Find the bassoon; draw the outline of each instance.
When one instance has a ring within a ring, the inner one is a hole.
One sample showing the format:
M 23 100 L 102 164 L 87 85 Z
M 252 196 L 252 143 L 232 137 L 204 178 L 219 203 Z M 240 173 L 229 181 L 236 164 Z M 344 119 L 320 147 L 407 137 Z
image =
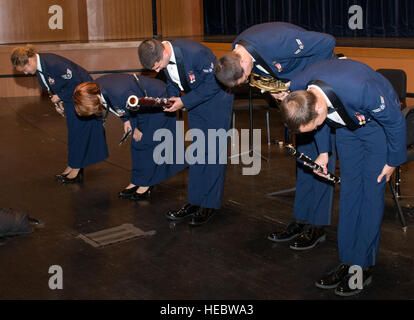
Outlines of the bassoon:
M 168 108 L 173 104 L 166 98 L 140 97 L 137 97 L 136 95 L 132 95 L 128 97 L 127 104 L 127 108 L 131 111 L 146 111 L 153 112 L 162 111 L 167 108 Z

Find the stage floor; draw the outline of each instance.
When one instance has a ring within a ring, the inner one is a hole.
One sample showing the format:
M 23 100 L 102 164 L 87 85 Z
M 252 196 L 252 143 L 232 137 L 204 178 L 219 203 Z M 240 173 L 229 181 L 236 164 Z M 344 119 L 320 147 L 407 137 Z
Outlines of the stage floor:
M 345 299 L 335 296 L 332 290 L 322 290 L 314 287 L 314 281 L 337 264 L 336 228 L 338 219 L 338 187 L 332 226 L 327 228 L 327 241 L 310 251 L 300 252 L 290 250 L 288 244 L 276 244 L 266 239 L 267 235 L 292 220 L 293 192 L 276 197 L 267 197 L 267 193 L 295 187 L 295 160 L 284 153 L 275 143 L 268 147 L 266 140 L 265 111 L 254 110 L 254 127 L 263 129 L 261 151 L 270 161 L 262 161 L 260 173 L 254 176 L 242 176 L 243 164 L 228 164 L 222 210 L 206 225 L 192 229 L 185 223 L 171 224 L 163 217 L 166 211 L 180 207 L 186 201 L 187 169 L 156 187 L 151 200 L 136 203 L 117 198 L 117 193 L 129 183 L 130 158 L 129 143 L 119 148 L 118 143 L 122 133 L 121 122 L 111 116 L 107 124 L 107 135 L 110 157 L 105 161 L 85 169 L 84 184 L 64 185 L 54 180 L 54 176 L 66 167 L 66 121 L 56 113 L 46 98 L 1 98 L 0 123 L 3 132 L 0 138 L 0 190 L 1 198 L 0 207 L 26 211 L 32 216 L 45 222 L 45 227 L 31 234 L 8 239 L 0 248 L 0 299 L 79 299 L 200 300 L 245 299 L 256 300 L 313 299 Z M 373 274 L 373 283 L 358 296 L 348 299 L 414 299 L 414 209 L 404 209 L 409 231 L 404 235 L 399 220 L 395 217 L 396 209 L 387 188 L 386 210 L 383 222 L 378 262 Z M 131 224 L 146 232 L 155 231 L 154 235 L 139 238 L 101 248 L 95 248 L 78 238 L 79 234 L 94 232 L 123 224 Z M 282 140 L 284 132 L 278 110 L 270 109 L 271 139 Z M 49 289 L 49 268 L 54 265 L 61 266 L 63 271 L 63 290 Z M 402 193 L 414 191 L 414 165 L 408 164 L 403 167 Z M 236 124 L 237 129 L 249 127 L 248 111 L 237 111 Z M 243 106 L 247 101 L 237 101 L 237 105 Z

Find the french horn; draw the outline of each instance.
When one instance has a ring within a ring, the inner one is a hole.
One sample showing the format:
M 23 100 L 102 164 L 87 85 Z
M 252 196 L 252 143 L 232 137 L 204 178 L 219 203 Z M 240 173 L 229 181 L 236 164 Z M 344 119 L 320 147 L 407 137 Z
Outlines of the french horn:
M 258 88 L 263 91 L 266 92 L 275 93 L 284 92 L 289 90 L 289 88 L 285 83 L 280 80 L 273 78 L 266 78 L 252 72 L 250 76 L 250 80 L 249 82 L 250 86 Z

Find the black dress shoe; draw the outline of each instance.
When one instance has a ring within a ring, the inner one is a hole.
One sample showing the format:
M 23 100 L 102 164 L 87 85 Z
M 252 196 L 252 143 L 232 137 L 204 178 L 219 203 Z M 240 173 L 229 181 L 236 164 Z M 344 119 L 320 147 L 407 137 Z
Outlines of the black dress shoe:
M 351 288 L 349 284 L 350 281 L 354 274 L 350 274 L 348 273 L 337 287 L 336 286 L 335 293 L 337 295 L 346 297 L 351 296 L 358 294 L 368 285 L 372 282 L 372 277 L 371 273 L 372 269 L 368 267 L 368 269 L 363 270 L 362 281 L 362 285 L 359 289 L 357 286 L 355 288 Z
M 125 189 L 118 193 L 118 197 L 123 199 L 127 199 L 131 198 L 131 197 L 136 191 L 139 187 L 140 186 L 136 186 L 128 189 Z
M 215 213 L 215 209 L 200 207 L 198 211 L 193 215 L 192 219 L 188 224 L 191 226 L 198 226 L 207 223 Z
M 140 193 L 134 192 L 132 196 L 129 198 L 133 201 L 145 200 L 150 198 L 152 189 L 153 189 L 153 186 L 150 186 L 144 193 Z
M 67 176 L 63 177 L 61 181 L 65 184 L 72 183 L 79 183 L 83 181 L 83 168 L 81 168 L 78 173 L 76 177 L 72 178 L 68 178 Z
M 178 210 L 171 210 L 167 212 L 165 216 L 170 220 L 173 221 L 178 221 L 191 217 L 196 212 L 197 212 L 200 207 L 200 206 L 189 204 L 191 203 L 186 203 L 183 207 Z
M 275 242 L 285 242 L 294 239 L 303 233 L 305 225 L 307 224 L 303 224 L 292 221 L 287 226 L 284 230 L 278 231 L 273 233 L 268 236 L 268 239 Z
M 315 282 L 315 286 L 322 289 L 332 289 L 337 287 L 348 274 L 350 266 L 350 265 L 343 263 L 341 263 L 341 264 L 317 281 Z
M 304 232 L 298 237 L 294 240 L 294 241 L 290 246 L 291 249 L 296 250 L 308 250 L 314 248 L 317 244 L 326 240 L 326 235 L 323 229 L 323 227 L 319 227 L 311 226 L 310 225 L 306 227 Z

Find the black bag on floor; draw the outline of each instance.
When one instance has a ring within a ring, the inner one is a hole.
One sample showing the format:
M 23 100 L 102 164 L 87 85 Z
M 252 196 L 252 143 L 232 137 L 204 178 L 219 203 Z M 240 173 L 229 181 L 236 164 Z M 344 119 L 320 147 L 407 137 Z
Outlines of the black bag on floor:
M 28 213 L 23 212 L 9 208 L 0 208 L 0 237 L 10 236 L 22 234 L 27 234 L 33 232 L 31 225 L 31 219 Z

